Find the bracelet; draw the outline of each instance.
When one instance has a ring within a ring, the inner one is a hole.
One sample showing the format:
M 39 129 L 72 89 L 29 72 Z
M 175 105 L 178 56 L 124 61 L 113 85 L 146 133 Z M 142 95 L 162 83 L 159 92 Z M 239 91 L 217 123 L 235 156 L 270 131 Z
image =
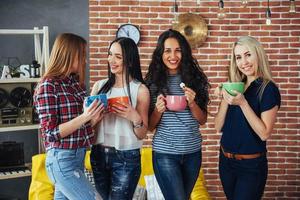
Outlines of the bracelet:
M 141 123 L 135 124 L 133 122 L 133 128 L 142 128 L 143 126 L 143 121 L 139 122 Z

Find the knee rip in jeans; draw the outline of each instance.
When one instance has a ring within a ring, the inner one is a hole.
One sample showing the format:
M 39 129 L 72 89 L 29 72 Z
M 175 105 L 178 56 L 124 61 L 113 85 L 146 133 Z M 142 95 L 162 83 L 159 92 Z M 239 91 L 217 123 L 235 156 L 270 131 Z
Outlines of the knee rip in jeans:
M 77 170 L 73 170 L 75 171 L 73 172 L 75 177 L 80 178 L 80 174 Z
M 126 187 L 125 189 L 120 186 L 114 186 L 116 187 L 112 187 L 112 191 L 118 193 L 119 191 L 123 191 L 125 197 L 128 193 L 128 189 L 130 188 Z

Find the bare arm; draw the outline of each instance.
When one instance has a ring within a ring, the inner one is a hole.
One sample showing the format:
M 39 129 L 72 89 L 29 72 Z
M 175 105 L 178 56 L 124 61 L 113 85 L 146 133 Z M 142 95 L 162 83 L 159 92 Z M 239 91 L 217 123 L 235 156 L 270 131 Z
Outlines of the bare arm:
M 84 113 L 83 113 L 77 117 L 69 121 L 59 125 L 60 137 L 63 138 L 71 134 L 78 129 L 84 124 L 94 118 L 98 118 L 99 115 L 103 112 L 104 108 L 102 104 L 99 107 L 99 101 L 95 100 L 89 107 L 85 109 Z
M 112 111 L 119 116 L 124 118 L 132 122 L 133 123 L 134 131 L 138 139 L 142 139 L 145 138 L 148 128 L 148 112 L 150 101 L 150 96 L 148 88 L 144 85 L 141 85 L 139 88 L 138 93 L 136 109 L 131 106 L 131 105 L 118 102 L 119 105 L 123 105 L 121 107 L 119 106 L 112 106 Z
M 204 125 L 207 121 L 207 112 L 203 111 L 196 103 L 194 100 L 193 102 L 189 104 L 190 109 L 194 118 L 198 120 L 197 121 L 201 124 L 199 125 Z
M 196 94 L 192 89 L 185 86 L 184 85 L 183 89 L 185 93 L 186 99 L 187 97 L 188 104 L 192 113 L 193 117 L 202 125 L 206 123 L 207 119 L 207 112 L 203 111 L 196 103 L 194 100 L 196 95 Z
M 230 95 L 226 92 L 223 92 L 223 94 L 225 101 L 229 103 L 231 105 L 239 105 L 242 111 L 251 127 L 260 138 L 260 139 L 264 141 L 268 139 L 270 136 L 274 125 L 276 120 L 276 115 L 278 110 L 278 106 L 275 106 L 269 110 L 266 111 L 261 113 L 261 118 L 257 116 L 253 110 L 248 103 L 243 94 L 236 92 L 238 94 L 235 97 Z
M 164 101 L 164 97 L 162 94 L 158 96 L 157 99 L 154 110 L 153 111 L 151 114 L 149 121 L 149 130 L 152 131 L 155 129 L 161 118 L 163 113 L 166 109 L 165 100 Z
M 144 85 L 140 85 L 138 92 L 137 104 L 136 109 L 139 114 L 141 118 L 142 119 L 137 119 L 133 120 L 133 123 L 134 125 L 143 123 L 143 125 L 142 127 L 134 128 L 134 131 L 139 139 L 142 139 L 146 137 L 146 135 L 148 128 L 148 113 L 150 101 L 150 96 L 148 88 Z
M 276 115 L 278 110 L 278 106 L 274 106 L 273 108 L 267 111 L 261 113 L 261 118 L 258 117 L 249 105 L 247 101 L 245 100 L 240 106 L 247 120 L 252 128 L 260 138 L 261 140 L 266 141 L 270 136 L 274 126 L 276 119 Z

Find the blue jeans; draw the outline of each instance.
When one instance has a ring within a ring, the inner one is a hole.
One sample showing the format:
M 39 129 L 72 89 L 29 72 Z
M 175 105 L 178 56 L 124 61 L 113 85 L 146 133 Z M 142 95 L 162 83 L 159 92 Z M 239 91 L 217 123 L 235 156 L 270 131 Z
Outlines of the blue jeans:
M 101 198 L 84 174 L 84 159 L 86 150 L 85 148 L 75 149 L 62 149 L 54 148 L 47 151 L 46 162 L 46 169 L 49 179 L 54 183 L 55 187 L 54 200 L 80 200 L 82 199 L 89 200 L 101 199 Z
M 219 171 L 220 177 L 225 194 L 228 200 L 260 200 L 263 194 L 267 178 L 268 172 L 267 159 L 265 155 L 257 158 L 252 159 L 238 160 L 227 158 L 223 155 L 222 151 L 220 151 L 219 164 Z
M 104 147 L 100 145 L 93 145 L 91 153 L 91 162 L 96 188 L 104 200 L 132 200 L 133 195 L 137 185 L 141 172 L 140 153 L 140 149 L 130 150 L 124 150 L 120 151 L 112 147 Z
M 189 154 L 169 154 L 154 152 L 153 150 L 153 165 L 156 178 L 165 199 L 166 200 L 188 200 L 198 177 L 201 166 L 202 156 L 201 151 Z

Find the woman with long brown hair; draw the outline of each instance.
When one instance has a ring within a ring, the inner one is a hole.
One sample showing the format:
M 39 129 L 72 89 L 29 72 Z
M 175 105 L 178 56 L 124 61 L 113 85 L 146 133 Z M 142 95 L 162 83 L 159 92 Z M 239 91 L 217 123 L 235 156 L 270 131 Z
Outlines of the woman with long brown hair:
M 87 200 L 102 199 L 86 178 L 84 172 L 84 160 L 86 149 L 93 143 L 94 137 L 93 127 L 102 117 L 104 106 L 97 101 L 93 102 L 90 107 L 83 109 L 83 105 L 84 99 L 87 94 L 84 87 L 86 42 L 82 37 L 69 33 L 65 33 L 58 36 L 55 42 L 51 53 L 49 65 L 46 72 L 37 86 L 34 96 L 34 104 L 39 115 L 41 132 L 46 151 L 46 170 L 49 177 L 55 186 L 55 192 L 54 199 L 83 199 Z

